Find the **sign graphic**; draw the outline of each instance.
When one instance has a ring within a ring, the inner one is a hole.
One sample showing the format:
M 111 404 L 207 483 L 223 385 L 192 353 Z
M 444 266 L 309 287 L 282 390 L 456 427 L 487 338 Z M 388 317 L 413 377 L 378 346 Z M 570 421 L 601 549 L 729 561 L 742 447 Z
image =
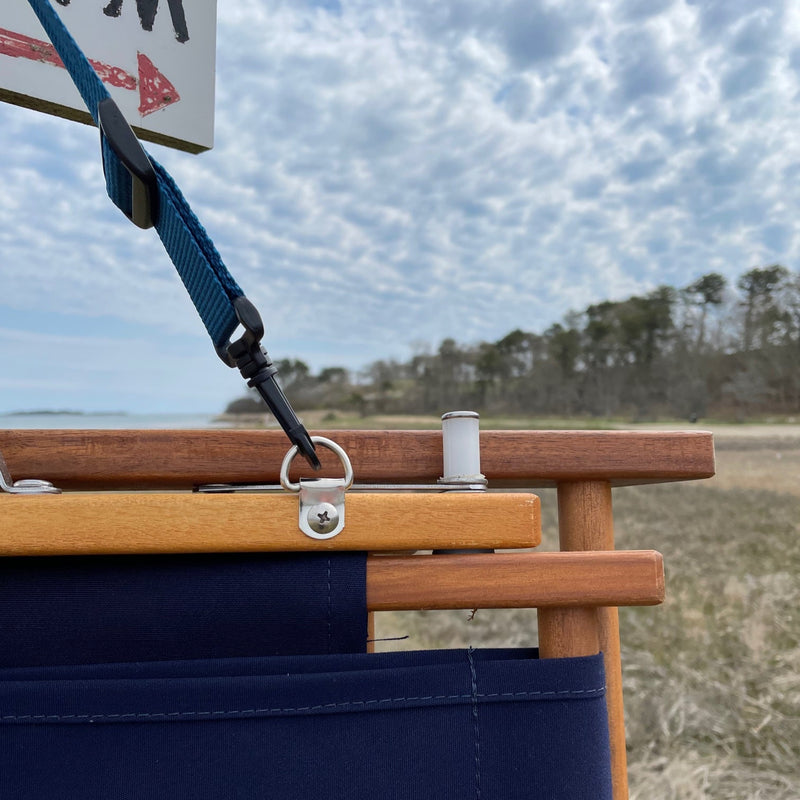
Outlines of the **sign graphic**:
M 189 37 L 182 0 L 167 0 L 177 41 L 182 42 L 188 41 Z M 159 0 L 137 0 L 137 8 L 142 28 L 148 31 L 152 31 Z M 116 17 L 120 16 L 123 0 L 111 0 L 102 12 L 108 16 Z M 56 0 L 62 5 L 68 5 L 72 0 Z
M 182 0 L 109 0 L 105 6 L 97 0 L 57 0 L 58 12 L 140 138 L 195 152 L 210 148 L 213 144 L 214 81 L 216 23 L 216 0 L 194 0 L 188 7 L 195 16 L 187 19 Z M 88 123 L 92 121 L 60 60 L 26 0 L 2 0 L 0 11 L 0 99 Z
M 146 55 L 138 52 L 138 78 L 122 69 L 108 65 L 93 59 L 88 59 L 103 82 L 111 86 L 131 90 L 138 90 L 140 99 L 139 110 L 140 115 L 144 116 L 179 101 L 180 97 L 174 86 L 157 69 Z M 33 60 L 63 68 L 63 64 L 51 43 L 41 41 L 0 28 L 0 55 L 5 55 Z

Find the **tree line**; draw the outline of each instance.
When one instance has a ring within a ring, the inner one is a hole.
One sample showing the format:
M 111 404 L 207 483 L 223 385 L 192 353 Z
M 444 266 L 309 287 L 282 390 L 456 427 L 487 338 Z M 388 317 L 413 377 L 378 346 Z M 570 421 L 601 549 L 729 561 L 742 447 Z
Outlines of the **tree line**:
M 456 408 L 469 408 L 488 414 L 623 417 L 645 420 L 665 416 L 693 420 L 709 416 L 744 420 L 755 415 L 800 413 L 800 275 L 779 264 L 750 269 L 732 283 L 716 271 L 705 274 L 681 289 L 663 285 L 648 293 L 617 301 L 607 300 L 570 313 L 540 333 L 515 329 L 496 341 L 464 345 L 448 337 L 435 349 L 420 347 L 408 361 L 377 360 L 355 375 L 341 367 L 328 367 L 315 374 L 299 359 L 277 362 L 281 382 L 296 409 L 324 408 L 369 414 L 439 413 Z M 263 409 L 256 398 L 244 398 L 229 405 L 230 413 Z

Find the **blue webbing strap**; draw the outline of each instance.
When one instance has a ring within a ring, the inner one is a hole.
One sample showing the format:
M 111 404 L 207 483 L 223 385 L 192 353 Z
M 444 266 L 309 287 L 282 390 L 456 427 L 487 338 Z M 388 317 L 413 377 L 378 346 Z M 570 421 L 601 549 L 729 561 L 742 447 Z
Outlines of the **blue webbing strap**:
M 292 442 L 315 469 L 320 467 L 310 436 L 296 416 L 275 379 L 276 370 L 260 343 L 264 328 L 260 316 L 226 268 L 216 248 L 168 172 L 145 152 L 93 68 L 48 0 L 28 0 L 73 80 L 101 134 L 102 153 L 107 192 L 114 203 L 132 222 L 143 228 L 154 226 L 220 356 L 227 365 L 238 368 L 250 386 L 258 391 Z M 241 339 L 231 343 L 230 337 L 240 324 L 246 332 Z
M 216 348 L 223 347 L 239 323 L 232 302 L 236 298 L 243 296 L 243 292 L 225 267 L 217 250 L 172 178 L 161 165 L 153 160 L 153 165 L 158 176 L 159 208 L 155 227 L 169 256 L 175 265 L 209 333 Z
M 155 227 L 187 290 L 216 348 L 223 348 L 238 324 L 232 301 L 244 294 L 226 268 L 217 250 L 176 185 L 165 169 L 150 158 L 158 178 L 158 210 L 153 220 Z M 99 124 L 98 107 L 101 101 L 111 98 L 108 91 L 48 0 L 29 0 L 31 5 L 74 82 L 96 124 Z M 132 213 L 131 176 L 107 140 L 103 138 L 103 155 L 108 195 L 129 219 Z

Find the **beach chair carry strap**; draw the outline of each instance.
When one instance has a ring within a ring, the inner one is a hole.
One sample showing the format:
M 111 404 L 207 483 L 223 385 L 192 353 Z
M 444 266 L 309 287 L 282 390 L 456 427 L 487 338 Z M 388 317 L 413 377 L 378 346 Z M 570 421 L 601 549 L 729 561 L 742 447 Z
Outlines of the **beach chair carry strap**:
M 313 444 L 275 379 L 276 369 L 260 342 L 265 330 L 260 315 L 229 272 L 216 248 L 169 173 L 145 151 L 94 69 L 73 38 L 49 0 L 28 0 L 63 62 L 101 133 L 101 147 L 106 186 L 110 198 L 130 221 L 142 228 L 155 227 L 209 334 L 218 355 L 229 366 L 238 368 L 250 386 L 258 391 L 292 442 L 312 466 L 319 467 Z M 240 326 L 245 331 L 241 338 L 231 341 L 231 337 Z

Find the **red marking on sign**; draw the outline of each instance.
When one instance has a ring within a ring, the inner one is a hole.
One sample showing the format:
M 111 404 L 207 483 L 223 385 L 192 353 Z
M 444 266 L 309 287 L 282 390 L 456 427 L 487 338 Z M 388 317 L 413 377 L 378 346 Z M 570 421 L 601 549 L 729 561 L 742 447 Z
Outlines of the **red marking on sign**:
M 91 59 L 89 61 L 103 82 L 115 87 L 128 90 L 139 90 L 140 97 L 139 114 L 144 116 L 179 101 L 181 97 L 171 82 L 157 69 L 146 55 L 138 52 L 138 78 L 122 69 Z M 0 54 L 18 58 L 23 58 L 64 68 L 64 64 L 50 43 L 0 28 Z
M 151 60 L 145 54 L 138 52 L 138 63 L 140 98 L 139 112 L 142 117 L 180 101 L 180 96 L 172 83 L 156 68 Z

